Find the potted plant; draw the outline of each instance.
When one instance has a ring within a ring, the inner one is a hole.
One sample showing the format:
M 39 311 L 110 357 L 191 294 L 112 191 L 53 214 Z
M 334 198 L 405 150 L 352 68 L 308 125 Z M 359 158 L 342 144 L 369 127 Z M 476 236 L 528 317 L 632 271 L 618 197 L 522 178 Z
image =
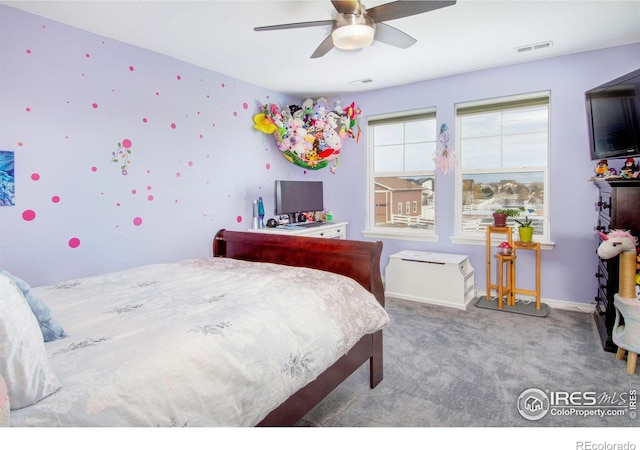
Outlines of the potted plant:
M 519 230 L 519 238 L 521 242 L 532 242 L 532 240 L 534 229 L 532 225 L 532 220 L 526 214 L 523 220 L 514 219 L 520 225 Z M 526 210 L 523 206 L 519 210 L 523 212 L 526 211 L 532 212 L 534 210 Z
M 506 227 L 506 217 L 513 217 L 519 215 L 519 210 L 515 209 L 507 208 L 501 208 L 494 211 L 493 215 L 494 221 L 494 226 L 499 227 Z

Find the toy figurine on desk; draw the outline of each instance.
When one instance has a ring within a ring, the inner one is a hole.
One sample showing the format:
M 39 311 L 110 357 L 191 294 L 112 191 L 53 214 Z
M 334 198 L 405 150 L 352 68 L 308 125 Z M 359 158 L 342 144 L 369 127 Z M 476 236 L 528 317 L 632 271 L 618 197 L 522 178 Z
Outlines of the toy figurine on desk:
M 608 169 L 608 164 L 607 160 L 604 159 L 599 161 L 594 171 L 596 175 L 596 177 L 605 177 L 609 170 Z
M 639 170 L 638 166 L 635 162 L 634 158 L 626 158 L 624 165 L 621 169 L 621 176 L 624 178 L 638 178 L 638 170 Z

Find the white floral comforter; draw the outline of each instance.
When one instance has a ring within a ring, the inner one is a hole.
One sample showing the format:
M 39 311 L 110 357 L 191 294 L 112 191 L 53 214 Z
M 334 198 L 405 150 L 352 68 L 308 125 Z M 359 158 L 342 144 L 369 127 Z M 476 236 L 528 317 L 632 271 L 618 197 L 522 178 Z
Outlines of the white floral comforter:
M 86 278 L 35 289 L 36 294 L 49 306 L 70 337 L 46 344 L 49 359 L 62 384 L 58 392 L 32 406 L 11 412 L 12 426 L 253 426 L 300 388 L 314 379 L 364 335 L 381 329 L 390 323 L 388 316 L 372 295 L 351 279 L 322 271 L 218 258 L 203 258 L 168 264 L 153 265 L 101 276 Z

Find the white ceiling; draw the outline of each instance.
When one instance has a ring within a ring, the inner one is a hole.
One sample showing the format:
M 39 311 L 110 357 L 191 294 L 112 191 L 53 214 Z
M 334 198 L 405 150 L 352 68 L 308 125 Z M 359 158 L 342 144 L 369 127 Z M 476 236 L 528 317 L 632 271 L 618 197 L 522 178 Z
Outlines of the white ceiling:
M 405 50 L 377 42 L 359 51 L 332 50 L 323 58 L 309 59 L 310 55 L 331 30 L 329 26 L 261 32 L 252 31 L 255 26 L 332 19 L 336 13 L 329 0 L 277 1 L 216 1 L 100 1 L 31 1 L 0 1 L 1 3 L 95 33 L 144 48 L 270 89 L 302 97 L 377 89 L 492 67 L 631 43 L 640 42 L 640 0 L 565 1 L 519 0 L 458 0 L 456 5 L 414 16 L 386 22 L 418 39 L 418 43 Z M 514 48 L 552 40 L 553 45 L 545 49 L 519 53 Z M 370 8 L 389 1 L 366 0 L 362 3 Z M 352 83 L 364 79 L 372 79 L 369 84 Z

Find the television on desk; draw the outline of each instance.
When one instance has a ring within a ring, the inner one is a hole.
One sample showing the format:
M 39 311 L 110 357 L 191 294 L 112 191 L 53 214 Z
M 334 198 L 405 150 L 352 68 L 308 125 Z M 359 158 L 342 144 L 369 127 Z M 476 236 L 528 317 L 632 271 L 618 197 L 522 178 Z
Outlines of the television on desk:
M 591 160 L 599 160 L 620 157 L 629 157 L 640 156 L 640 69 L 590 90 L 586 92 L 586 105 L 589 135 Z
M 298 213 L 303 212 L 314 212 L 324 210 L 323 195 L 323 181 L 307 181 L 275 180 L 275 215 L 288 215 L 290 218 L 290 223 L 296 222 Z

